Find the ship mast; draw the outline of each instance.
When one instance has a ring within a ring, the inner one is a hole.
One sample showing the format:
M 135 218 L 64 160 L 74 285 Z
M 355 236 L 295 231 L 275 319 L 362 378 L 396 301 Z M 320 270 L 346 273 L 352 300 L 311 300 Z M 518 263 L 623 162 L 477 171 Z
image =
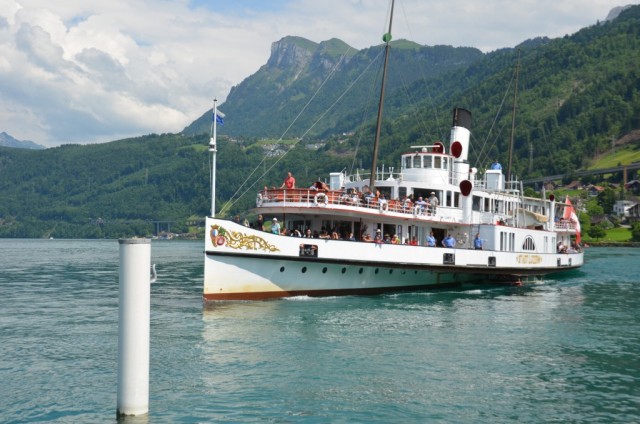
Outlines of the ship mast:
M 519 77 L 520 63 L 520 49 L 518 49 L 518 54 L 517 59 L 515 81 L 515 85 L 513 102 L 512 117 L 512 123 L 510 139 L 509 152 L 508 164 L 506 178 L 508 184 L 511 180 L 512 159 L 514 147 L 515 120 L 517 104 L 518 81 Z
M 389 54 L 390 49 L 391 33 L 395 0 L 392 0 L 389 21 L 389 31 L 383 35 L 383 40 L 385 43 L 385 56 L 382 77 L 381 88 L 376 125 L 376 132 L 374 142 L 371 165 L 371 170 L 369 184 L 371 191 L 375 192 L 375 181 L 380 135 L 381 131 L 384 96 L 386 81 L 386 76 Z
M 209 147 L 209 151 L 211 154 L 211 217 L 215 217 L 215 206 L 216 184 L 216 172 L 217 136 L 217 99 L 213 100 L 212 116 L 211 133 Z

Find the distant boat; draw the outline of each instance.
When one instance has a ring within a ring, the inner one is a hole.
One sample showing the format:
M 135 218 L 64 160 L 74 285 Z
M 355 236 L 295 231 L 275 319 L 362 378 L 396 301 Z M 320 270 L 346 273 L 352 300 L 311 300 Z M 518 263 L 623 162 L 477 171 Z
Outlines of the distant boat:
M 506 181 L 501 169 L 478 170 L 469 166 L 468 157 L 472 116 L 468 110 L 455 108 L 448 145 L 437 141 L 427 145 L 408 146 L 400 158 L 400 171 L 393 172 L 376 169 L 374 154 L 371 177 L 334 172 L 329 175 L 329 184 L 318 183 L 316 187 L 305 189 L 265 189 L 257 192 L 255 211 L 282 226 L 283 232 L 276 234 L 214 217 L 215 205 L 212 193 L 212 216 L 206 218 L 204 300 L 252 300 L 305 295 L 310 296 L 363 295 L 397 291 L 434 289 L 460 285 L 465 282 L 514 281 L 575 269 L 583 265 L 583 254 L 579 246 L 579 223 L 573 219 L 557 220 L 561 216 L 573 216 L 571 204 L 556 202 L 554 196 L 544 199 L 524 197 L 517 180 Z M 216 106 L 214 101 L 213 135 L 210 144 L 213 160 L 212 186 L 215 190 L 215 158 Z M 385 79 L 383 74 L 377 136 L 373 148 L 377 152 Z M 308 230 L 325 233 L 316 238 L 297 237 L 306 235 Z M 436 247 L 427 247 L 427 239 L 431 234 L 436 241 Z M 390 35 L 386 34 L 385 39 L 388 53 Z

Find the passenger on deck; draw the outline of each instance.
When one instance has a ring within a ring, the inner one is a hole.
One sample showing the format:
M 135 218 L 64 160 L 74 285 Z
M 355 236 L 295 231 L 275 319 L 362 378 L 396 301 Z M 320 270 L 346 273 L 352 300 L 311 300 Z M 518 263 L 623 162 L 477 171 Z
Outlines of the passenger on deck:
M 276 217 L 275 216 L 272 220 L 271 228 L 271 232 L 274 234 L 280 234 L 280 226 Z
M 410 242 L 408 243 L 412 246 L 418 246 L 418 242 L 416 238 L 417 237 L 412 237 Z
M 456 241 L 454 237 L 450 234 L 449 234 L 443 239 L 442 244 L 442 246 L 448 248 L 454 248 L 456 244 Z
M 256 228 L 261 231 L 264 231 L 264 223 L 263 216 L 259 214 L 256 223 Z
M 496 158 L 492 164 L 491 163 L 490 169 L 493 170 L 502 170 L 502 167 L 500 163 L 499 163 L 497 159 Z
M 284 181 L 280 188 L 293 189 L 295 188 L 295 179 L 292 174 L 291 172 L 288 172 L 287 176 Z
M 429 247 L 435 247 L 436 245 L 436 240 L 432 231 L 431 231 L 427 237 L 426 238 L 426 245 Z
M 418 206 L 420 206 L 420 209 L 421 213 L 424 213 L 425 209 L 426 208 L 428 203 L 424 200 L 422 196 L 419 196 L 417 201 L 414 203 Z
M 435 193 L 436 192 L 432 192 L 431 191 L 429 199 L 428 197 L 428 202 L 430 206 L 432 215 L 435 215 L 437 207 L 439 206 L 439 202 L 438 198 Z
M 319 235 L 319 238 L 323 239 L 327 239 L 331 238 L 331 237 L 325 227 L 322 227 L 321 231 Z
M 380 244 L 383 243 L 382 235 L 381 234 L 381 230 L 377 228 L 375 236 L 373 241 Z
M 480 235 L 478 232 L 474 240 L 474 249 L 477 250 L 483 250 L 483 242 L 481 238 L 480 240 Z
M 353 232 L 350 232 L 347 240 L 350 241 L 356 241 L 356 239 Z
M 400 240 L 397 234 L 394 234 L 391 239 L 391 244 L 400 244 Z

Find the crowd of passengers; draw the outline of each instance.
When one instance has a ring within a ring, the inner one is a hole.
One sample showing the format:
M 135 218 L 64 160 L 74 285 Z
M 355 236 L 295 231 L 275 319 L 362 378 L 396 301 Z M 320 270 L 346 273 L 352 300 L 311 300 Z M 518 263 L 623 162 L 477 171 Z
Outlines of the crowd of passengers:
M 431 192 L 429 197 L 418 196 L 417 199 L 413 194 L 401 196 L 403 198 L 387 199 L 386 195 L 378 190 L 374 193 L 371 189 L 365 187 L 364 191 L 360 192 L 354 189 L 343 189 L 342 193 L 339 195 L 338 200 L 341 204 L 354 205 L 365 204 L 369 206 L 376 204 L 380 206 L 386 205 L 388 207 L 391 201 L 399 205 L 404 212 L 413 211 L 415 207 L 419 207 L 420 214 L 428 214 L 435 215 L 436 209 L 439 205 L 439 200 L 435 192 Z M 296 180 L 290 171 L 288 173 L 279 189 L 296 189 Z M 329 189 L 328 185 L 319 180 L 310 185 L 309 190 L 314 191 L 327 193 Z M 265 185 L 263 195 L 268 199 L 267 193 L 269 189 Z M 276 186 L 271 189 L 276 190 Z
M 377 229 L 373 238 L 367 231 L 367 227 L 364 228 L 359 237 L 356 237 L 353 232 L 343 233 L 337 227 L 329 231 L 326 227 L 322 227 L 320 231 L 307 228 L 301 231 L 297 229 L 292 230 L 282 227 L 276 217 L 273 218 L 270 225 L 266 225 L 262 215 L 258 215 L 255 225 L 246 219 L 241 220 L 239 216 L 235 216 L 234 222 L 252 228 L 256 228 L 266 232 L 287 236 L 312 239 L 328 239 L 348 241 L 358 241 L 385 244 L 400 244 L 418 246 L 419 244 L 415 236 L 401 240 L 397 234 L 382 234 L 381 230 Z M 444 247 L 456 247 L 456 240 L 450 235 L 448 235 L 438 243 L 438 242 L 431 231 L 425 240 L 424 246 L 434 247 L 440 245 Z M 475 249 L 482 248 L 482 243 L 475 243 Z

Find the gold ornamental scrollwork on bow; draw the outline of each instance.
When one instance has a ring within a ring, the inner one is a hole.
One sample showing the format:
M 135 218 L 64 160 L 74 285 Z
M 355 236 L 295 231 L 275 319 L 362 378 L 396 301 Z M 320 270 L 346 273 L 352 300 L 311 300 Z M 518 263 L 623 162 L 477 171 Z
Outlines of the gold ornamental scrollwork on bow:
M 269 243 L 261 237 L 253 235 L 247 235 L 241 232 L 230 231 L 218 225 L 211 225 L 210 236 L 214 247 L 222 246 L 225 245 L 230 248 L 235 249 L 258 250 L 270 252 L 275 252 L 280 250 L 277 247 Z

